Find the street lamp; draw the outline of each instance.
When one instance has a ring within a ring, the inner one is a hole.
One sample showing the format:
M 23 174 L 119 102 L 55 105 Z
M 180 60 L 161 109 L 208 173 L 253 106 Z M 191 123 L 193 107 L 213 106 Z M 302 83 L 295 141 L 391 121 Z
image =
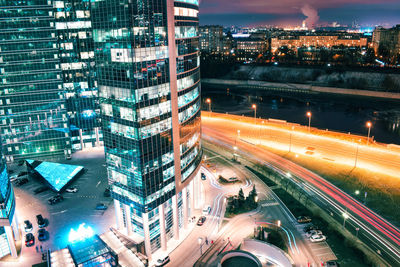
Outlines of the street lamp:
M 198 243 L 200 247 L 200 252 L 202 256 L 202 247 L 203 243 L 202 242 L 203 240 L 200 236 L 198 239 Z
M 308 130 L 310 133 L 310 127 L 312 114 L 309 110 L 306 114 L 309 120 L 308 126 Z
M 254 110 L 254 118 L 256 124 L 256 117 L 257 105 L 255 104 L 253 104 L 252 107 Z
M 355 193 L 357 195 L 359 195 L 360 191 L 358 190 L 356 190 Z
M 238 147 L 236 146 L 233 147 L 234 151 L 233 156 L 234 161 L 238 160 L 237 159 L 236 156 L 237 158 L 236 150 L 237 152 Z
M 294 129 L 294 126 L 291 127 L 290 136 L 289 150 L 289 154 L 291 152 L 292 142 L 292 133 Z
M 349 217 L 348 213 L 344 212 L 342 215 L 344 219 L 343 226 L 344 229 L 345 227 L 345 223 L 346 221 Z
M 280 227 L 281 225 L 281 221 L 279 219 L 277 222 L 277 226 Z
M 235 141 L 235 147 L 237 143 L 237 139 L 241 138 L 240 137 L 240 130 L 237 130 L 237 135 Z
M 211 100 L 212 99 L 208 98 L 206 99 L 206 103 L 208 103 L 209 111 L 210 113 L 211 111 Z
M 368 131 L 367 144 L 368 146 L 369 142 L 370 132 L 372 124 L 369 120 L 366 124 L 367 128 L 368 126 Z

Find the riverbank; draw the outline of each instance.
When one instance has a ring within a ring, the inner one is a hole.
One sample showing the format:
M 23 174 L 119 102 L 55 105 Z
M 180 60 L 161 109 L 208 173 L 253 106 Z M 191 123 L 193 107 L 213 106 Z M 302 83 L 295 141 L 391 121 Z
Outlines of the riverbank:
M 202 79 L 202 84 L 214 86 L 222 86 L 242 88 L 259 89 L 274 91 L 282 91 L 298 93 L 305 93 L 316 94 L 320 93 L 325 94 L 351 95 L 356 96 L 378 98 L 400 100 L 400 93 L 385 92 L 366 90 L 353 89 L 330 87 L 326 87 L 309 85 L 305 84 L 285 83 L 276 83 L 260 81 L 252 80 L 239 80 L 217 79 Z

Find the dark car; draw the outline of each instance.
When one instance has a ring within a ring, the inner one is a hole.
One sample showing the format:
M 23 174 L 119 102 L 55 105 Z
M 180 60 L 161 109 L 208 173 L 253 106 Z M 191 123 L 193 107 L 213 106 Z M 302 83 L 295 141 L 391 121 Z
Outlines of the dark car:
M 340 265 L 335 261 L 327 261 L 324 266 L 329 267 L 337 267 Z
M 304 232 L 308 232 L 312 230 L 319 230 L 319 227 L 318 227 L 314 225 L 310 225 L 306 226 L 303 228 Z
M 18 166 L 22 166 L 25 162 L 25 160 L 19 160 L 18 162 Z
M 312 221 L 310 217 L 306 216 L 301 216 L 297 217 L 297 222 L 300 223 L 308 223 Z
M 28 220 L 25 220 L 24 223 L 25 225 L 24 226 L 25 232 L 31 232 L 33 229 L 32 223 Z
M 202 171 L 201 176 L 202 181 L 203 180 L 206 180 L 206 176 Z
M 15 179 L 15 184 L 16 186 L 20 186 L 25 184 L 28 183 L 29 180 L 26 178 L 21 178 L 16 180 Z
M 96 206 L 96 210 L 106 210 L 108 208 L 105 204 L 101 203 L 98 203 Z
M 41 186 L 43 187 L 39 187 L 34 190 L 34 193 L 35 195 L 43 192 L 48 190 L 49 188 L 46 186 Z
M 201 216 L 198 221 L 197 224 L 198 226 L 202 226 L 206 220 L 206 217 L 205 216 Z
M 41 214 L 40 214 L 36 216 L 38 226 L 40 227 L 38 228 L 42 228 L 46 226 L 46 223 L 44 219 Z
M 51 205 L 53 205 L 63 201 L 64 199 L 61 195 L 57 195 L 53 197 L 49 199 L 48 198 L 48 203 Z
M 34 235 L 32 233 L 28 233 L 27 235 L 26 233 L 25 239 L 25 243 L 26 247 L 29 247 L 34 245 L 35 241 Z
M 29 173 L 26 171 L 21 171 L 18 175 L 18 177 L 21 177 L 26 175 Z
M 110 189 L 108 188 L 106 188 L 103 194 L 105 198 L 106 197 L 110 197 L 111 195 Z
M 46 230 L 42 228 L 43 229 L 39 229 L 38 234 L 38 239 L 39 241 L 43 241 L 47 240 L 47 234 Z

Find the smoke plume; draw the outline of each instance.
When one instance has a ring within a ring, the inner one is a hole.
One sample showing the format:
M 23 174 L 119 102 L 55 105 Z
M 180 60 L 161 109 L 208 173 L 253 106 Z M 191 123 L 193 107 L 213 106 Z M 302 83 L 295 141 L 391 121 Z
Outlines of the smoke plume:
M 319 19 L 318 12 L 315 8 L 311 7 L 309 4 L 305 4 L 301 9 L 303 15 L 307 17 L 305 21 L 306 21 L 306 26 L 310 29 L 314 28 Z

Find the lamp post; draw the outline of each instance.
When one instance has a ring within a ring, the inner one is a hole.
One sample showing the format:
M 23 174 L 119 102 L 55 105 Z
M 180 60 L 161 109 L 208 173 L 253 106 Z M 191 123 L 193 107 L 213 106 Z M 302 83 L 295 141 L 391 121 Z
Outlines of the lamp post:
M 356 155 L 355 160 L 354 168 L 356 168 L 357 164 L 358 157 L 359 147 L 359 143 L 357 143 Z
M 309 121 L 308 126 L 308 130 L 310 133 L 310 127 L 312 114 L 309 110 L 306 114 L 308 118 Z
M 346 220 L 350 217 L 349 216 L 345 211 L 342 215 L 344 219 L 343 226 L 343 228 L 345 228 L 345 224 Z
M 237 139 L 241 138 L 240 137 L 240 130 L 237 130 L 237 135 L 235 139 L 235 148 L 237 144 Z
M 211 100 L 212 99 L 208 98 L 206 99 L 206 103 L 208 103 L 208 110 L 210 113 L 210 117 L 211 115 Z
M 238 148 L 236 147 L 238 146 L 234 146 L 233 148 L 234 150 L 233 157 L 234 161 L 237 161 L 237 156 L 236 152 Z
M 291 127 L 290 136 L 289 150 L 289 154 L 291 152 L 292 142 L 292 133 L 294 129 L 294 126 Z
M 254 120 L 256 124 L 256 117 L 257 105 L 255 104 L 253 104 L 252 107 L 254 110 Z
M 367 128 L 368 126 L 368 131 L 367 144 L 368 146 L 369 142 L 370 132 L 372 124 L 369 120 L 366 124 Z
M 203 243 L 202 242 L 203 240 L 200 236 L 198 239 L 198 243 L 200 247 L 200 252 L 202 256 L 202 247 Z

